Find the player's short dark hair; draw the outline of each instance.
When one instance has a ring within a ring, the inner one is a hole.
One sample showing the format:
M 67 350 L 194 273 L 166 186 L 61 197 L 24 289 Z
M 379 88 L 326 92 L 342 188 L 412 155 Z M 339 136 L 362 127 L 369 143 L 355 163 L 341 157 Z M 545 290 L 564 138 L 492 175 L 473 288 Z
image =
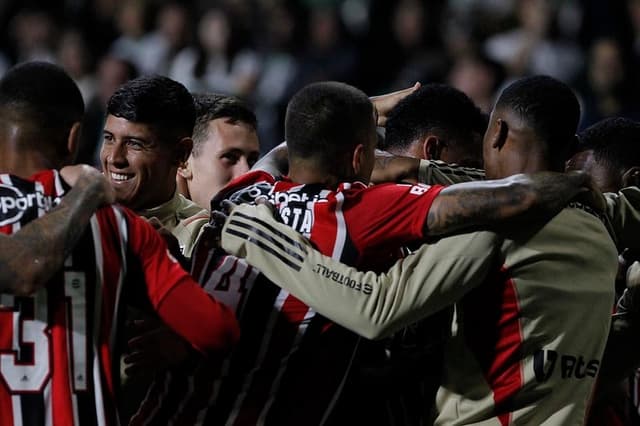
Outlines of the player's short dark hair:
M 35 148 L 44 149 L 50 149 L 55 147 L 55 152 L 62 155 L 66 154 L 68 137 L 73 124 L 82 120 L 84 113 L 84 103 L 80 92 L 77 86 L 70 76 L 59 66 L 43 62 L 27 62 L 15 66 L 8 70 L 0 81 L 0 122 L 18 122 L 23 128 L 28 129 L 32 140 L 21 141 Z
M 360 143 L 365 143 L 367 135 L 373 128 L 373 105 L 366 95 L 358 89 L 347 84 L 336 82 L 321 82 L 308 85 L 294 95 L 287 106 L 285 122 L 285 134 L 290 158 L 312 160 L 330 172 L 335 172 L 342 167 L 340 161 Z
M 423 86 L 403 99 L 392 109 L 387 120 L 385 136 L 384 149 L 389 150 L 404 150 L 417 140 L 422 138 L 428 134 L 436 135 L 449 143 L 461 145 L 471 145 L 474 141 L 474 134 L 484 135 L 487 127 L 487 118 L 466 94 L 450 86 L 442 84 L 428 84 Z
M 195 109 L 193 97 L 183 85 L 169 78 L 162 76 L 143 76 L 129 81 L 116 90 L 109 100 L 107 106 L 107 113 L 132 122 L 144 124 L 151 127 L 160 141 L 169 144 L 175 144 L 182 138 L 191 136 L 195 122 Z
M 219 94 L 193 94 L 195 104 L 196 118 L 195 125 L 193 131 L 193 145 L 192 154 L 197 157 L 201 150 L 202 143 L 208 137 L 209 127 L 209 122 L 215 119 L 226 118 L 226 122 L 231 124 L 242 123 L 247 124 L 252 130 L 257 131 L 257 119 L 255 114 L 246 103 L 236 97 Z
M 563 165 L 568 156 L 573 143 L 580 116 L 580 107 L 576 96 L 569 86 L 556 79 L 546 76 L 534 76 L 520 79 L 509 85 L 502 91 L 496 104 L 496 109 L 507 107 L 516 112 L 535 133 L 540 141 L 545 144 L 549 158 L 554 166 Z
M 584 130 L 579 135 L 579 151 L 593 150 L 594 157 L 597 162 L 611 170 L 619 171 L 628 169 L 635 166 L 640 166 L 640 123 L 630 119 L 619 117 L 614 118 L 607 118 L 596 123 Z

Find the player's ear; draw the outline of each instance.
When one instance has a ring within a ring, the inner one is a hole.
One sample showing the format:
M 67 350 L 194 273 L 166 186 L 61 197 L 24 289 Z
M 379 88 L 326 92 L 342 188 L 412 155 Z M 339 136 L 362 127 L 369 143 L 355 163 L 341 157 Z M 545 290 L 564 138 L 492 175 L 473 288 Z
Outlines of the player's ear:
M 622 177 L 622 187 L 626 187 L 633 186 L 640 187 L 640 167 L 634 166 L 625 171 Z
M 498 117 L 494 126 L 495 128 L 490 131 L 492 131 L 491 138 L 491 146 L 499 150 L 504 146 L 507 140 L 509 129 L 508 125 L 506 121 Z
M 178 175 L 187 180 L 191 180 L 193 178 L 193 174 L 191 166 L 192 162 L 189 157 L 188 159 L 180 164 L 177 171 Z
M 193 147 L 193 140 L 189 137 L 185 137 L 180 140 L 177 144 L 175 148 L 174 157 L 175 162 L 177 163 L 179 167 L 185 163 L 188 159 Z
M 424 159 L 431 160 L 440 160 L 444 146 L 442 142 L 437 136 L 429 135 L 424 139 L 423 144 L 422 154 Z
M 79 142 L 81 129 L 81 122 L 75 122 L 72 126 L 69 133 L 67 143 L 67 149 L 71 157 L 75 157 L 76 152 L 79 146 Z
M 363 162 L 365 160 L 364 155 L 365 157 L 365 148 L 363 144 L 358 144 L 355 148 L 353 152 L 352 159 L 352 169 L 356 175 L 361 171 Z

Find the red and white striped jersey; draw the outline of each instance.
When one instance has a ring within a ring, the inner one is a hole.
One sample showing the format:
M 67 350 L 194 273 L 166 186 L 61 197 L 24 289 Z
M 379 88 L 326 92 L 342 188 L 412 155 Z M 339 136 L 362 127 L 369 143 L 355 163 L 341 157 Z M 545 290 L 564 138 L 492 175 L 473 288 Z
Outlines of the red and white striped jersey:
M 0 295 L 0 426 L 17 425 L 103 425 L 116 424 L 115 393 L 118 387 L 119 369 L 113 362 L 117 332 L 121 317 L 119 307 L 124 297 L 129 303 L 161 310 L 172 303 L 165 303 L 165 297 L 175 289 L 193 286 L 199 295 L 209 298 L 195 286 L 188 275 L 168 253 L 165 243 L 150 225 L 125 208 L 110 206 L 99 209 L 90 220 L 90 226 L 65 262 L 64 266 L 45 287 L 29 297 L 16 297 L 5 294 Z M 49 170 L 37 174 L 26 180 L 6 174 L 0 175 L 0 232 L 10 234 L 45 213 L 59 202 L 67 188 L 56 171 Z
M 243 260 L 212 250 L 195 247 L 192 273 L 210 294 L 235 309 L 242 331 L 240 341 L 233 353 L 217 368 L 198 367 L 197 372 L 186 379 L 180 379 L 178 371 L 155 382 L 133 424 L 300 425 L 321 424 L 331 420 L 331 415 L 345 385 L 358 348 L 359 337 L 343 328 L 333 324 L 293 296 L 277 287 Z M 277 181 L 263 172 L 252 172 L 231 183 L 224 192 L 233 202 L 246 202 L 263 195 L 268 196 L 278 209 L 284 222 L 310 238 L 322 252 L 349 264 L 379 270 L 397 258 L 403 245 L 424 238 L 424 225 L 431 203 L 442 187 L 419 185 L 388 184 L 369 187 L 360 183 L 342 183 L 335 192 L 321 185 L 302 185 L 286 180 Z

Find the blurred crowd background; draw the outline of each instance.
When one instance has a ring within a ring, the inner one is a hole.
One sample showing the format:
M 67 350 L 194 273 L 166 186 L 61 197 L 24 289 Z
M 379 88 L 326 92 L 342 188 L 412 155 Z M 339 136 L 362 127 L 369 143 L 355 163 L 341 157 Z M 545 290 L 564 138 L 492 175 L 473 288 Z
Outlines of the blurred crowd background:
M 181 82 L 192 92 L 218 92 L 239 96 L 253 105 L 259 120 L 259 134 L 263 153 L 282 140 L 284 106 L 293 93 L 308 83 L 320 80 L 340 80 L 354 85 L 373 95 L 407 87 L 417 82 L 446 82 L 466 92 L 483 110 L 489 112 L 496 92 L 512 79 L 529 74 L 548 74 L 569 83 L 579 95 L 583 106 L 582 128 L 612 114 L 640 120 L 640 103 L 637 99 L 640 58 L 640 0 L 217 0 L 166 1 L 162 0 L 0 0 L 0 75 L 14 63 L 31 60 L 48 60 L 62 65 L 79 84 L 88 109 L 80 160 L 91 163 L 101 136 L 104 105 L 116 87 L 128 79 L 141 74 L 163 74 Z

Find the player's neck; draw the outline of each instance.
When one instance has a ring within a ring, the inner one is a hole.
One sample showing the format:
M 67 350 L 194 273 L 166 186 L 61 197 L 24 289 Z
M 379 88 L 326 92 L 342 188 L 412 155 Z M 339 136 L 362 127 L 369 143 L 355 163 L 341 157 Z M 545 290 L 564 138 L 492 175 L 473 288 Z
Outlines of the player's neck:
M 12 149 L 6 149 L 0 157 L 0 173 L 9 173 L 13 175 L 25 178 L 29 177 L 38 172 L 48 169 L 58 168 L 60 165 L 54 163 L 46 156 L 41 153 L 32 151 L 24 151 Z
M 327 172 L 319 169 L 308 163 L 291 163 L 288 176 L 294 182 L 302 184 L 322 184 L 330 188 L 336 187 L 341 182 L 337 177 L 327 173 Z

